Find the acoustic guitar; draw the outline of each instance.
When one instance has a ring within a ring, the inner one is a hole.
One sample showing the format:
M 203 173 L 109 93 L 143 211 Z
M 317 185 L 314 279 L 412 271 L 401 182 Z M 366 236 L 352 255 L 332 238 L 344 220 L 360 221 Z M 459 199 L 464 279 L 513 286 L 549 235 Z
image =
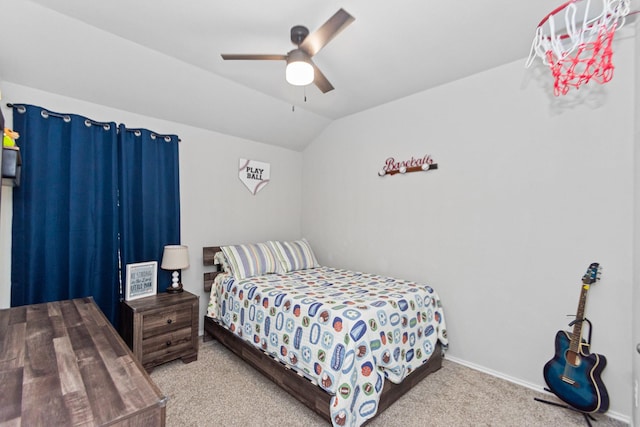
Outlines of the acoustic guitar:
M 606 365 L 606 358 L 602 355 L 589 352 L 589 343 L 582 338 L 582 327 L 585 320 L 584 313 L 587 296 L 590 286 L 598 280 L 599 268 L 599 263 L 592 263 L 583 277 L 579 302 L 576 317 L 573 323 L 573 332 L 558 331 L 555 338 L 555 356 L 545 364 L 543 374 L 549 389 L 558 397 L 573 408 L 586 413 L 605 412 L 609 409 L 609 398 L 606 388 L 601 379 L 601 374 Z

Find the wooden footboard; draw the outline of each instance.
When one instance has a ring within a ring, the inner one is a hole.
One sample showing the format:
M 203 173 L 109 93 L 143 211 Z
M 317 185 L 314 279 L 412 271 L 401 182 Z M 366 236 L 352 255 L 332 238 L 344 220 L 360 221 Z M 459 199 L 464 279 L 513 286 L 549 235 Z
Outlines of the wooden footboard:
M 209 317 L 204 316 L 204 341 L 214 338 L 283 389 L 330 422 L 330 400 L 332 396 L 321 388 L 278 361 L 243 340 Z M 385 380 L 378 407 L 378 411 L 376 415 L 382 412 L 405 393 L 431 373 L 437 371 L 442 365 L 443 354 L 441 346 L 438 341 L 433 355 L 428 361 L 409 375 L 402 383 L 398 384 Z

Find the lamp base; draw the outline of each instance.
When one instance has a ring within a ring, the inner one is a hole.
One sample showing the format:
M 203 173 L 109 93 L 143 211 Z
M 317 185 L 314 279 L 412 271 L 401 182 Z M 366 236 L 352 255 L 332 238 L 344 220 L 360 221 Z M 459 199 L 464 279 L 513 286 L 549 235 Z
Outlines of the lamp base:
M 180 283 L 178 287 L 175 287 L 171 286 L 167 287 L 166 292 L 169 293 L 173 294 L 174 293 L 179 293 L 183 292 L 183 287 Z

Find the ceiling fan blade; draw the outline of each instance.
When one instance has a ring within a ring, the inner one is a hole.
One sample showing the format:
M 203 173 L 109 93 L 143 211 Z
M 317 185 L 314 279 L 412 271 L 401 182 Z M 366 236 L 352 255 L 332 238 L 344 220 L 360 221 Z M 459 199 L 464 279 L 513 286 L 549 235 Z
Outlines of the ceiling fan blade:
M 316 65 L 312 62 L 314 70 L 314 84 L 319 88 L 322 93 L 326 93 L 334 89 L 332 85 L 325 76 Z
M 225 60 L 286 60 L 288 55 L 267 54 L 221 54 L 221 57 Z
M 314 32 L 308 35 L 299 46 L 299 48 L 305 51 L 309 56 L 313 56 L 319 52 L 323 47 L 345 28 L 356 19 L 343 9 L 341 8 L 319 28 Z

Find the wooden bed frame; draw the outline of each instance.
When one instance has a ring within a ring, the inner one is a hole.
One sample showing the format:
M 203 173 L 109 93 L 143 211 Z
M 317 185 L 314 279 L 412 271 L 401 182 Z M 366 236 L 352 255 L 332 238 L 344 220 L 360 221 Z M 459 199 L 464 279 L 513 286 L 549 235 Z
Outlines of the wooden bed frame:
M 234 334 L 215 320 L 205 315 L 204 320 L 204 331 L 203 342 L 215 339 L 294 397 L 331 423 L 330 408 L 330 402 L 332 395 L 299 374 L 294 370 Z M 388 407 L 427 376 L 441 368 L 444 353 L 438 340 L 433 354 L 429 360 L 406 377 L 401 384 L 397 384 L 385 379 L 377 410 L 376 416 L 381 413 Z M 203 247 L 203 264 L 212 266 L 215 252 L 221 251 L 219 247 Z M 219 271 L 204 273 L 204 290 L 209 293 L 214 280 Z

